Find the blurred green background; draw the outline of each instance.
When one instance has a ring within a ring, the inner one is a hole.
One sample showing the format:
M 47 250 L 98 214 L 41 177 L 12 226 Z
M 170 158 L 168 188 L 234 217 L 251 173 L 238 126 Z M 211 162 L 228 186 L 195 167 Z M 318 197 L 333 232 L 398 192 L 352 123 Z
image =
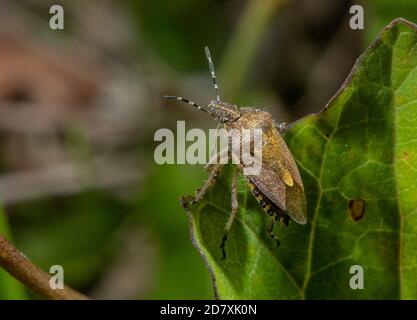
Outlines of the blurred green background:
M 341 85 L 354 62 L 383 26 L 396 17 L 403 17 L 417 23 L 417 1 L 261 0 L 216 0 L 58 1 L 2 0 L 0 4 L 0 180 L 0 231 L 34 262 L 46 271 L 53 265 L 63 265 L 65 272 L 65 282 L 93 298 L 104 299 L 209 299 L 213 297 L 210 276 L 189 238 L 187 217 L 179 205 L 179 196 L 191 193 L 201 185 L 206 175 L 203 167 L 184 165 L 156 165 L 153 156 L 155 145 L 153 134 L 159 128 L 176 128 L 176 120 L 186 120 L 187 128 L 215 128 L 216 124 L 204 114 L 186 106 L 165 101 L 161 98 L 164 93 L 188 97 L 204 105 L 214 97 L 203 48 L 208 44 L 213 55 L 223 100 L 243 105 L 265 106 L 279 122 L 289 122 L 321 109 Z M 0 269 L 0 299 L 39 299 Z M 65 9 L 65 30 L 49 29 L 49 7 L 57 2 Z M 349 29 L 349 7 L 360 3 L 365 9 L 365 30 Z

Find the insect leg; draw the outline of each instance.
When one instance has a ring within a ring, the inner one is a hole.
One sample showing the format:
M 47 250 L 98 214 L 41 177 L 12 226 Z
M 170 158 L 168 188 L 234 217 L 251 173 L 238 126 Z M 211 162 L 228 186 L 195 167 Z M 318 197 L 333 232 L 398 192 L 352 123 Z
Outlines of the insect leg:
M 205 166 L 205 169 L 208 169 L 212 163 L 217 163 L 217 139 L 216 137 L 215 143 L 212 150 L 210 150 L 210 158 L 208 162 Z M 216 133 L 217 133 L 221 125 L 220 123 L 219 123 L 216 128 Z
M 224 165 L 222 164 L 215 164 L 211 169 L 208 179 L 205 182 L 201 189 L 198 189 L 194 198 L 190 203 L 190 204 L 194 204 L 200 201 L 203 197 L 205 193 L 212 185 L 213 184 L 220 173 Z
M 278 246 L 280 245 L 280 242 L 278 238 L 273 231 L 275 223 L 277 219 L 277 215 L 274 211 L 274 213 L 271 218 L 271 222 L 267 229 L 268 234 L 277 242 Z
M 217 149 L 214 149 L 214 153 L 211 157 L 208 162 L 205 166 L 205 169 L 209 171 L 212 166 L 220 162 L 220 160 L 224 157 L 229 157 L 228 152 L 229 151 L 227 147 L 217 153 Z
M 284 215 L 280 217 L 280 221 L 284 226 L 288 227 L 290 220 L 290 219 L 289 215 L 285 214 Z
M 288 123 L 284 122 L 277 124 L 276 122 L 275 125 L 276 127 L 280 133 L 284 133 L 288 128 L 289 127 Z
M 225 232 L 223 236 L 220 248 L 221 248 L 222 252 L 222 259 L 223 261 L 226 257 L 226 253 L 224 248 L 225 246 L 226 241 L 228 237 L 228 234 L 233 224 L 235 218 L 237 214 L 238 208 L 237 186 L 237 176 L 236 171 L 233 171 L 232 177 L 231 190 L 231 213 L 225 227 Z

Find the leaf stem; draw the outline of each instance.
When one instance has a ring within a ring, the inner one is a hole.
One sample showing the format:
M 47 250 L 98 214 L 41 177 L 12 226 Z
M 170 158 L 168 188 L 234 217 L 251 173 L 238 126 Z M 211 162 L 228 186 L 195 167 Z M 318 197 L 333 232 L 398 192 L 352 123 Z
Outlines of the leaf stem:
M 13 276 L 34 292 L 43 297 L 56 300 L 86 300 L 90 298 L 65 285 L 63 289 L 52 289 L 49 282 L 51 277 L 52 276 L 35 265 L 22 253 L 7 240 L 4 236 L 0 235 L 0 266 L 2 267 Z

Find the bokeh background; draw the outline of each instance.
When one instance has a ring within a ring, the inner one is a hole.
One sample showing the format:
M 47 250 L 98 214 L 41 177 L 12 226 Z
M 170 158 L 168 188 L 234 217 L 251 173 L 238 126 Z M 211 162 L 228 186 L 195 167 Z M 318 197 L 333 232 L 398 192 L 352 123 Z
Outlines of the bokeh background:
M 0 0 L 0 233 L 10 238 L 21 251 L 47 272 L 51 265 L 63 265 L 65 272 L 65 282 L 95 299 L 209 299 L 213 297 L 209 274 L 189 238 L 187 219 L 179 204 L 179 196 L 193 192 L 202 182 L 206 175 L 203 167 L 186 165 L 156 165 L 153 156 L 155 145 L 153 134 L 159 128 L 175 129 L 177 120 L 186 120 L 187 128 L 215 128 L 216 124 L 207 115 L 185 105 L 163 100 L 162 94 L 174 94 L 189 97 L 203 105 L 214 97 L 203 48 L 208 44 L 213 55 L 223 100 L 241 105 L 266 107 L 279 122 L 291 122 L 307 114 L 319 111 L 337 91 L 357 58 L 372 41 L 382 27 L 396 17 L 403 17 L 417 23 L 417 0 L 336 1 L 332 0 L 166 0 L 108 1 Z M 38 299 L 31 293 L 0 269 L 0 299 Z M 49 7 L 60 3 L 65 9 L 65 30 L 49 29 Z M 365 12 L 365 30 L 349 29 L 349 7 L 355 4 L 363 5 Z

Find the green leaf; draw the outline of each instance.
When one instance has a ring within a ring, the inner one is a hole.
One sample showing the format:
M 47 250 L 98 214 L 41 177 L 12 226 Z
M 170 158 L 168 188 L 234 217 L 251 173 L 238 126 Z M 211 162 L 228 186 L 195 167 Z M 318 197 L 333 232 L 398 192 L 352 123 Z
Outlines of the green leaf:
M 366 11 L 366 20 L 365 37 L 371 41 L 378 33 L 382 28 L 396 17 L 400 16 L 411 21 L 416 21 L 417 17 L 417 0 L 398 0 L 394 1 L 390 0 L 371 0 L 367 2 Z
M 187 219 L 178 204 L 179 196 L 190 189 L 198 187 L 199 182 L 204 176 L 204 170 L 196 166 L 188 167 L 181 165 L 157 165 L 149 170 L 149 176 L 145 184 L 146 188 L 141 191 L 137 207 L 137 223 L 148 228 L 156 246 L 156 255 L 155 259 L 158 263 L 153 270 L 153 286 L 146 295 L 138 298 L 153 299 L 208 299 L 212 297 L 210 279 L 203 265 L 199 265 L 199 257 L 190 243 L 187 228 Z
M 212 275 L 217 296 L 222 299 L 401 299 L 417 299 L 417 132 L 417 26 L 398 18 L 382 31 L 373 45 L 361 56 L 343 86 L 321 113 L 302 118 L 288 130 L 284 137 L 299 166 L 308 200 L 308 224 L 303 226 L 292 222 L 288 228 L 279 225 L 274 229 L 281 242 L 280 248 L 266 233 L 267 216 L 250 193 L 243 175 L 238 182 L 240 211 L 226 244 L 227 259 L 222 260 L 219 246 L 230 210 L 230 176 L 232 167 L 228 166 L 202 202 L 191 207 L 189 211 L 192 236 Z M 349 270 L 355 264 L 364 268 L 364 289 L 352 290 L 349 285 L 352 275 Z M 362 219 L 353 215 L 357 204 L 365 204 Z

